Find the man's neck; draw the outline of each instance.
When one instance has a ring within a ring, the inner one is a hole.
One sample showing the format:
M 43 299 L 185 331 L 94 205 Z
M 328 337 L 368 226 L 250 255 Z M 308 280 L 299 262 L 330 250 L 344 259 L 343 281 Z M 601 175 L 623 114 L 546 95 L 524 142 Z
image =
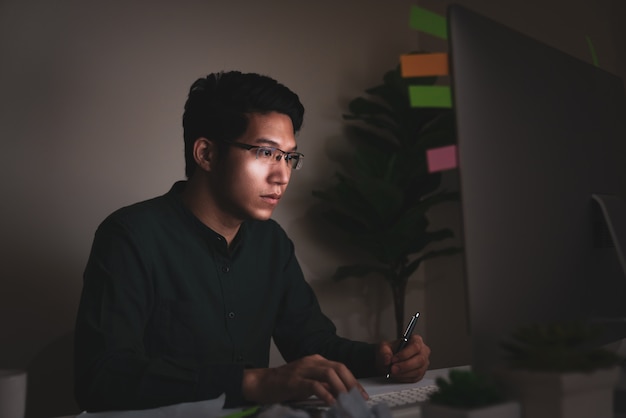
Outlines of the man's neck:
M 243 221 L 236 220 L 232 217 L 227 215 L 221 216 L 223 213 L 215 202 L 210 193 L 210 186 L 196 176 L 192 176 L 186 183 L 182 195 L 183 204 L 205 225 L 226 239 L 229 247 L 238 232 Z

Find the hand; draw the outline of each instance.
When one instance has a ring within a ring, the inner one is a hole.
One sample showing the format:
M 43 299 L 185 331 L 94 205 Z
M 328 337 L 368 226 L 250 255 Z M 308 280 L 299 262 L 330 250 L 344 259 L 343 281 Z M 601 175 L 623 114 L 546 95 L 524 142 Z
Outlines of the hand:
M 244 396 L 247 400 L 262 404 L 276 403 L 291 400 L 304 400 L 314 395 L 329 405 L 334 404 L 337 396 L 341 393 L 347 392 L 356 386 L 364 398 L 368 400 L 368 395 L 346 366 L 341 363 L 330 361 L 319 355 L 311 355 L 276 368 L 250 369 L 244 370 L 242 387 Z
M 422 379 L 429 366 L 430 349 L 419 335 L 412 335 L 407 344 L 400 352 L 394 355 L 394 349 L 401 341 L 389 342 L 383 342 L 379 344 L 376 357 L 377 367 L 383 376 L 387 374 L 391 364 L 391 378 L 398 382 L 407 383 L 411 383 L 416 382 Z

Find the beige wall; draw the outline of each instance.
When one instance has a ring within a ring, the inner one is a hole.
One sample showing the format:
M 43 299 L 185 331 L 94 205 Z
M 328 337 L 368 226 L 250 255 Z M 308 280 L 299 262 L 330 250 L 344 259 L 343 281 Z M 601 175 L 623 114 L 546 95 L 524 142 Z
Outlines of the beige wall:
M 0 182 L 3 199 L 0 212 L 0 367 L 30 368 L 32 380 L 30 416 L 65 413 L 62 393 L 40 401 L 41 390 L 66 392 L 70 381 L 67 367 L 73 322 L 81 287 L 81 277 L 95 228 L 106 215 L 118 207 L 166 192 L 173 182 L 183 178 L 181 112 L 190 82 L 212 71 L 236 69 L 266 73 L 297 91 L 308 110 L 298 146 L 306 156 L 305 169 L 294 175 L 288 193 L 274 215 L 294 240 L 304 272 L 318 293 L 322 305 L 344 336 L 371 341 L 394 336 L 391 301 L 387 288 L 377 281 L 334 283 L 327 281 L 338 263 L 355 255 L 332 246 L 332 232 L 313 224 L 308 213 L 313 202 L 310 191 L 328 183 L 334 169 L 326 154 L 329 146 L 341 136 L 341 115 L 349 99 L 378 82 L 383 72 L 397 64 L 398 54 L 420 48 L 441 51 L 443 43 L 417 34 L 408 27 L 409 6 L 417 3 L 442 13 L 445 3 L 439 0 L 247 1 L 155 1 L 1 0 L 0 7 Z M 593 38 L 602 67 L 625 76 L 624 40 L 622 0 L 553 0 L 511 1 L 466 0 L 460 2 L 588 61 L 584 35 Z M 425 297 L 414 280 L 406 310 L 422 309 L 424 317 L 419 326 L 436 350 L 433 359 L 438 366 L 465 360 L 460 259 L 429 264 L 418 276 L 437 277 L 437 283 Z M 432 215 L 439 219 L 454 220 L 458 211 L 453 206 Z M 53 388 L 47 374 L 54 373 Z

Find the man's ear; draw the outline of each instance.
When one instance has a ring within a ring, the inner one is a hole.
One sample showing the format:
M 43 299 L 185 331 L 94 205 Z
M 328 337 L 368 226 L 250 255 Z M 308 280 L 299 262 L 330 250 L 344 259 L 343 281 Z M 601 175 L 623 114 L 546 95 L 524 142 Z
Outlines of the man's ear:
M 199 137 L 194 143 L 193 152 L 194 159 L 196 163 L 199 167 L 205 171 L 211 171 L 211 167 L 215 162 L 217 149 L 214 141 L 207 139 L 203 137 Z

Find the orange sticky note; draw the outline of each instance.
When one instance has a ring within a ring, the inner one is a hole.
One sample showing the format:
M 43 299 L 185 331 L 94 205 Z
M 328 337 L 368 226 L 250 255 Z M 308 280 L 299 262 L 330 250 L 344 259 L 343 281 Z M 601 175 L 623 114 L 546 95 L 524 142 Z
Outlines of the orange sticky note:
M 437 76 L 444 76 L 449 74 L 448 57 L 448 53 L 426 53 L 424 54 L 405 54 L 400 56 L 401 71 L 402 77 L 414 77 Z
M 456 145 L 451 145 L 427 150 L 426 153 L 428 168 L 428 172 L 430 173 L 452 169 L 456 168 L 458 164 L 457 159 L 457 149 Z

